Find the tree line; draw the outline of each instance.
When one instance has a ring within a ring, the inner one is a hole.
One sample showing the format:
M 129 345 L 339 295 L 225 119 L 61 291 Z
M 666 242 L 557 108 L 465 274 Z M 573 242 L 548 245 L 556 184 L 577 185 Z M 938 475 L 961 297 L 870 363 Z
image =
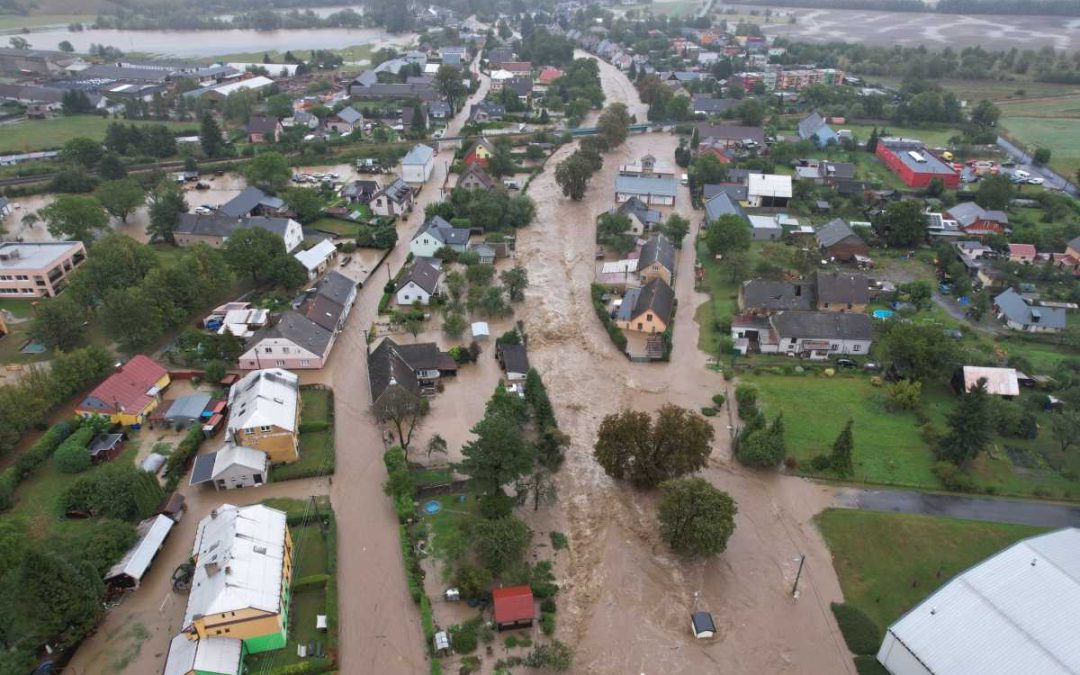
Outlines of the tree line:
M 919 0 L 768 0 L 765 4 L 774 4 L 786 7 L 807 7 L 817 9 L 863 10 L 905 12 L 934 12 L 943 14 L 994 15 L 1037 15 L 1060 16 L 1080 16 L 1080 3 L 1075 0 L 940 0 L 932 5 Z M 732 0 L 732 4 L 752 4 L 747 0 Z

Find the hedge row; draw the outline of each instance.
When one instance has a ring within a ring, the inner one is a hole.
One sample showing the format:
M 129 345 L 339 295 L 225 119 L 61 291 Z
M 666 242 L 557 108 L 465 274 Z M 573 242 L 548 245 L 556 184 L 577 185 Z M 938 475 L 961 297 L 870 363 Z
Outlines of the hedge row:
M 599 318 L 613 343 L 618 347 L 620 351 L 625 352 L 627 344 L 627 338 L 623 332 L 614 322 L 610 317 L 602 299 L 602 295 L 607 292 L 605 288 L 598 284 L 592 284 L 591 289 L 594 309 L 598 318 Z
M 189 430 L 187 434 L 168 457 L 165 470 L 166 484 L 166 491 L 171 492 L 176 489 L 187 470 L 188 463 L 196 454 L 204 438 L 201 427 L 197 425 Z
M 80 426 L 81 420 L 76 419 L 70 422 L 66 421 L 55 424 L 25 453 L 18 458 L 13 466 L 7 468 L 0 475 L 0 511 L 5 511 L 13 505 L 14 492 L 18 485 L 32 474 L 41 464 L 45 462 L 62 443 Z
M 327 568 L 329 578 L 326 585 L 326 612 L 328 628 L 327 632 L 328 644 L 336 653 L 338 642 L 338 594 L 337 571 L 337 538 L 336 519 L 331 511 L 328 517 L 325 537 L 327 550 Z
M 314 588 L 325 588 L 330 578 L 330 574 L 315 574 L 296 579 L 293 583 L 292 588 L 293 593 Z
M 330 430 L 330 421 L 313 421 L 311 422 L 305 422 L 300 424 L 299 431 L 301 434 L 305 433 L 320 432 Z

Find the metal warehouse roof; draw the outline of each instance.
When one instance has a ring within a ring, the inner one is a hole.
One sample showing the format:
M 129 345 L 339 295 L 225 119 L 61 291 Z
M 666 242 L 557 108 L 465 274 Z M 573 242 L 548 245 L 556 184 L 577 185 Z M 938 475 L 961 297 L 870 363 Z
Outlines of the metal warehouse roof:
M 890 627 L 889 632 L 936 675 L 977 673 L 984 675 L 1035 673 L 1042 675 L 1076 675 L 1080 670 L 1080 528 L 1068 528 L 1020 541 L 956 577 Z
M 242 641 L 235 638 L 216 637 L 206 638 L 196 641 L 190 640 L 182 633 L 172 638 L 163 675 L 187 675 L 193 672 L 232 675 L 240 672 L 242 649 Z
M 125 575 L 137 581 L 141 580 L 157 552 L 161 547 L 175 523 L 172 519 L 164 515 L 159 515 L 140 524 L 139 530 L 144 533 L 138 543 L 127 552 L 122 560 L 115 565 L 106 576 L 106 580 Z

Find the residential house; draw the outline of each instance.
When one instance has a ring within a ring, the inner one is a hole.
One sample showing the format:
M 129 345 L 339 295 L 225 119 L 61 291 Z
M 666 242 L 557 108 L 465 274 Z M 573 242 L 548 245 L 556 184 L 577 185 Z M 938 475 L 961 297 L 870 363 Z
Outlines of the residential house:
M 432 101 L 427 106 L 428 114 L 431 120 L 444 121 L 448 120 L 453 117 L 453 110 L 448 102 L 444 101 Z
M 878 140 L 875 153 L 889 169 L 899 176 L 908 187 L 926 188 L 935 177 L 948 189 L 956 189 L 960 183 L 960 174 L 947 164 L 928 151 L 919 140 L 887 137 Z
M 733 163 L 737 157 L 736 152 L 721 141 L 717 139 L 707 139 L 699 144 L 696 151 L 698 155 L 707 154 L 712 154 L 722 164 L 727 165 Z
M 434 86 L 429 82 L 395 83 L 380 83 L 376 72 L 371 69 L 358 76 L 349 84 L 348 91 L 350 96 L 358 100 L 401 100 L 418 99 L 425 102 L 437 100 L 438 96 Z M 402 66 L 407 63 L 402 59 Z
M 819 229 L 817 233 L 818 245 L 829 257 L 838 261 L 847 262 L 860 257 L 867 257 L 871 254 L 869 247 L 851 228 L 847 223 L 839 219 L 834 219 Z
M 722 217 L 722 216 L 729 215 L 737 217 L 749 224 L 749 218 L 739 203 L 726 192 L 721 191 L 717 193 L 705 202 L 705 225 Z
M 191 486 L 211 484 L 218 490 L 248 487 L 259 487 L 265 483 L 269 475 L 270 464 L 267 453 L 261 450 L 228 444 L 215 452 L 198 455 L 195 459 L 189 482 Z
M 494 264 L 496 257 L 496 250 L 490 245 L 484 242 L 482 242 L 471 246 L 467 249 L 476 253 L 480 264 Z
M 370 203 L 372 211 L 375 215 L 393 217 L 411 211 L 413 204 L 413 190 L 400 178 L 395 178 L 395 180 L 376 192 L 372 197 Z
M 500 69 L 503 63 L 514 61 L 513 51 L 508 47 L 495 47 L 488 50 L 486 54 L 487 60 L 488 69 Z
M 503 89 L 513 91 L 520 103 L 527 105 L 532 94 L 533 86 L 533 82 L 531 78 L 527 77 L 514 77 L 505 81 L 503 85 Z
M 171 381 L 167 371 L 148 357 L 140 354 L 132 358 L 92 390 L 75 408 L 75 413 L 84 417 L 99 415 L 107 416 L 112 423 L 125 426 L 142 425 L 161 402 L 161 394 Z
M 177 225 L 174 230 L 174 236 L 178 246 L 184 247 L 193 246 L 198 243 L 203 243 L 215 248 L 220 248 L 237 229 L 254 228 L 265 230 L 281 236 L 286 253 L 291 253 L 299 248 L 303 241 L 303 230 L 300 224 L 291 218 L 254 216 L 250 217 L 237 217 L 221 215 L 204 215 L 187 213 L 181 214 Z
M 557 68 L 551 67 L 544 67 L 540 72 L 534 84 L 534 91 L 542 92 L 546 92 L 555 81 L 564 75 L 563 71 Z
M 637 272 L 642 284 L 658 278 L 670 285 L 674 283 L 676 259 L 676 250 L 664 234 L 658 234 L 651 237 L 642 247 L 638 259 Z
M 507 344 L 499 342 L 496 346 L 496 357 L 509 382 L 521 382 L 525 380 L 530 369 L 526 347 L 520 344 Z
M 342 188 L 341 195 L 349 204 L 369 204 L 374 196 L 379 190 L 378 182 L 374 180 L 356 180 Z
M 751 207 L 786 207 L 790 201 L 793 195 L 791 176 L 768 174 L 749 174 L 748 179 L 748 199 Z
M 612 208 L 609 212 L 613 214 L 626 215 L 630 220 L 631 224 L 629 232 L 634 235 L 639 237 L 652 231 L 662 223 L 663 217 L 659 211 L 651 209 L 637 197 L 631 197 L 617 207 Z
M 755 241 L 774 241 L 779 240 L 783 237 L 784 231 L 783 226 L 779 223 L 780 217 L 771 215 L 751 215 L 747 217 L 751 230 L 751 238 Z
M 466 166 L 471 166 L 475 164 L 485 168 L 491 158 L 495 153 L 495 148 L 493 143 L 485 138 L 480 138 L 472 145 L 465 155 L 463 161 Z
M 617 203 L 622 203 L 634 197 L 648 205 L 674 206 L 678 183 L 673 177 L 641 175 L 637 176 L 617 175 L 615 183 L 615 199 Z
M 296 369 L 322 369 L 333 345 L 333 334 L 307 317 L 295 311 L 286 311 L 279 316 L 276 322 L 258 331 L 248 340 L 246 350 L 239 358 L 239 368 L 247 370 L 273 367 Z
M 421 132 L 426 133 L 430 123 L 429 113 L 426 104 L 422 102 L 417 106 L 403 106 L 401 113 L 401 123 L 403 131 L 407 134 L 411 134 L 415 132 Z
M 784 281 L 761 279 L 746 280 L 740 287 L 737 298 L 737 307 L 741 313 L 757 316 L 765 316 L 784 311 L 806 311 L 815 310 L 829 312 L 865 312 L 870 299 L 869 280 L 863 274 L 838 272 L 817 272 L 811 281 L 800 280 Z
M 313 281 L 326 271 L 337 254 L 337 248 L 330 239 L 323 239 L 310 248 L 296 252 L 294 256 L 305 268 L 309 281 Z
M 265 116 L 252 116 L 249 120 L 246 126 L 246 132 L 250 143 L 254 144 L 271 143 L 279 143 L 283 129 L 281 122 L 277 118 Z
M 869 281 L 866 276 L 856 273 L 834 272 L 819 272 L 815 275 L 816 297 L 816 306 L 818 310 L 830 312 L 865 312 L 870 299 L 869 288 Z
M 434 343 L 399 344 L 387 336 L 368 354 L 368 369 L 370 389 L 373 404 L 377 404 L 388 392 L 400 387 L 415 396 L 430 396 L 435 394 L 438 382 L 442 377 L 456 375 L 457 365 L 447 352 L 440 351 Z
M 839 355 L 868 355 L 872 342 L 871 320 L 866 314 L 791 310 L 782 312 L 766 317 L 739 315 L 732 320 L 731 336 L 735 341 L 735 348 L 740 354 L 757 353 L 778 353 L 814 359 L 821 359 Z
M 1054 253 L 1050 254 L 1051 262 L 1056 266 L 1062 269 L 1069 270 L 1076 276 L 1080 276 L 1080 235 L 1067 243 L 1065 252 L 1061 253 Z
M 943 214 L 946 218 L 956 221 L 962 231 L 968 235 L 979 236 L 1004 233 L 1008 228 L 1009 223 L 1008 217 L 1003 211 L 985 209 L 973 202 L 962 202 L 947 209 Z
M 825 147 L 831 143 L 835 144 L 839 142 L 836 132 L 829 126 L 825 120 L 818 112 L 814 111 L 809 114 L 797 124 L 797 132 L 800 139 L 805 140 L 812 140 L 817 147 Z
M 79 241 L 62 241 L 58 242 L 0 242 L 0 298 L 41 298 L 54 297 L 66 287 L 70 276 L 87 258 L 85 245 Z
M 963 366 L 954 373 L 951 383 L 955 391 L 959 394 L 972 391 L 982 382 L 988 394 L 1010 399 L 1020 395 L 1020 385 L 1017 370 L 1010 368 Z
M 515 73 L 501 68 L 499 69 L 491 70 L 489 76 L 489 92 L 497 94 L 501 92 L 506 82 L 516 77 Z
M 327 117 L 324 121 L 324 125 L 327 130 L 344 135 L 351 134 L 354 130 L 363 126 L 364 120 L 363 115 L 352 107 L 348 106 Z
M 400 306 L 411 306 L 417 304 L 427 306 L 438 292 L 441 273 L 440 269 L 423 259 L 416 259 L 403 274 L 398 277 L 395 289 L 395 302 Z
M 245 653 L 254 654 L 285 647 L 290 617 L 294 546 L 287 525 L 285 512 L 259 504 L 241 507 L 225 504 L 213 510 L 199 523 L 192 552 L 195 569 L 180 634 L 188 640 L 197 641 L 230 638 L 240 640 Z M 171 648 L 168 660 L 173 660 Z
M 469 122 L 482 123 L 493 121 L 501 121 L 506 114 L 505 106 L 487 101 L 485 100 L 471 106 L 469 117 Z
M 530 585 L 498 588 L 492 590 L 493 618 L 497 630 L 508 630 L 532 626 L 536 613 L 535 603 Z
M 402 160 L 402 178 L 406 183 L 423 185 L 430 177 L 434 167 L 435 153 L 433 149 L 427 145 L 416 144 Z
M 652 154 L 646 154 L 637 161 L 621 165 L 619 171 L 620 175 L 627 176 L 643 176 L 673 178 L 675 173 L 673 165 L 668 162 L 661 160 L 657 160 Z
M 307 318 L 327 331 L 331 333 L 331 347 L 334 338 L 343 329 L 357 297 L 357 285 L 354 280 L 335 271 L 330 271 L 316 286 L 314 296 L 309 299 L 306 305 L 302 308 Z
M 698 133 L 699 142 L 711 139 L 725 147 L 733 148 L 748 147 L 763 147 L 765 143 L 764 130 L 759 127 L 742 126 L 721 124 L 722 125 L 714 125 L 704 122 L 699 122 L 695 124 Z
M 497 182 L 487 173 L 481 164 L 475 162 L 467 165 L 466 169 L 460 174 L 456 182 L 455 187 L 467 190 L 475 190 L 480 189 L 488 191 L 496 190 L 499 186 Z
M 1066 329 L 1066 310 L 1062 308 L 1037 305 L 1010 288 L 994 298 L 994 309 L 998 318 L 1003 321 L 1008 329 L 1031 333 L 1060 333 Z
M 268 195 L 257 187 L 251 186 L 246 188 L 230 200 L 217 208 L 217 214 L 234 218 L 241 218 L 251 216 L 275 216 L 285 210 L 285 204 L 282 199 Z
M 842 182 L 850 181 L 854 179 L 855 167 L 853 163 L 843 162 L 833 162 L 828 160 L 806 159 L 799 159 L 795 167 L 796 177 L 800 179 L 807 179 L 819 184 L 829 185 L 835 187 Z
M 291 463 L 299 459 L 299 432 L 301 408 L 298 375 L 280 368 L 269 368 L 250 372 L 233 384 L 229 391 L 228 404 L 229 414 L 226 425 L 227 440 L 236 445 L 263 451 L 271 464 Z
M 447 247 L 457 252 L 464 252 L 468 245 L 470 233 L 469 228 L 456 228 L 440 216 L 436 215 L 426 220 L 415 233 L 410 241 L 410 251 L 414 257 L 434 257 L 441 248 Z
M 1036 247 L 1031 244 L 1020 244 L 1009 243 L 1009 261 L 1018 263 L 1029 264 L 1035 262 L 1038 255 Z
M 615 322 L 618 327 L 624 330 L 650 334 L 659 334 L 665 332 L 671 321 L 675 303 L 674 292 L 670 285 L 661 278 L 657 277 L 640 287 L 627 290 L 616 313 Z

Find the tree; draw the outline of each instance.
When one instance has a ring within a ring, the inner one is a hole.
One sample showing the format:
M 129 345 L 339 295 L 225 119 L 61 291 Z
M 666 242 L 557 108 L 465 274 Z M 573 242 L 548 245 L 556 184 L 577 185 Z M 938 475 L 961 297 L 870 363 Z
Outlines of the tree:
M 102 147 L 100 143 L 86 137 L 75 137 L 66 142 L 61 149 L 60 156 L 62 160 L 79 168 L 89 170 L 94 168 L 102 155 Z
M 285 190 L 283 197 L 290 210 L 297 214 L 297 220 L 302 224 L 309 224 L 319 218 L 323 211 L 324 207 L 323 201 L 314 189 L 298 187 L 292 187 Z
M 676 478 L 704 467 L 710 454 L 714 431 L 712 427 L 700 414 L 669 404 L 660 408 L 654 422 L 647 413 L 627 410 L 607 416 L 602 422 L 594 449 L 594 457 L 611 477 L 622 480 L 628 480 L 636 486 L 647 488 L 654 487 L 665 480 Z
M 162 240 L 171 244 L 175 244 L 174 231 L 182 214 L 187 212 L 188 208 L 183 191 L 173 182 L 165 180 L 159 183 L 149 194 L 149 222 L 147 228 L 147 233 L 152 240 Z
M 75 347 L 82 338 L 85 332 L 86 309 L 77 302 L 71 294 L 65 294 L 39 305 L 31 330 L 33 337 L 50 348 L 67 351 Z
M 77 239 L 86 243 L 93 240 L 95 232 L 106 228 L 108 224 L 108 215 L 98 200 L 94 197 L 70 195 L 59 195 L 51 204 L 39 210 L 39 214 L 46 223 L 50 234 L 56 238 L 67 239 Z
M 439 67 L 436 73 L 434 81 L 435 88 L 442 96 L 446 98 L 452 110 L 456 110 L 462 99 L 467 93 L 466 89 L 462 83 L 462 75 L 460 71 L 452 66 L 444 64 Z
M 876 347 L 880 357 L 897 376 L 923 382 L 946 381 L 954 371 L 959 360 L 958 349 L 954 341 L 943 339 L 940 328 L 930 325 L 917 324 L 898 321 L 887 321 L 880 328 Z
M 448 446 L 446 441 L 440 434 L 434 434 L 429 440 L 425 448 L 428 461 L 430 463 L 432 454 L 439 454 L 446 455 L 448 452 Z
M 597 242 L 611 247 L 621 254 L 632 251 L 636 244 L 636 237 L 630 233 L 632 222 L 628 215 L 612 211 L 608 211 L 601 214 L 597 220 Z
M 681 248 L 683 240 L 690 230 L 690 224 L 688 220 L 676 213 L 672 213 L 664 223 L 660 225 L 660 230 L 672 243 L 677 248 Z
M 726 493 L 716 488 L 703 478 L 684 478 L 663 482 L 660 487 L 662 492 L 659 507 L 659 517 L 661 536 L 676 553 L 688 556 L 710 556 L 723 552 L 735 528 L 736 502 Z
M 908 299 L 916 308 L 921 310 L 929 307 L 931 303 L 932 299 L 933 288 L 930 282 L 924 279 L 919 280 L 900 285 L 899 288 L 901 292 L 907 295 Z
M 1000 109 L 990 101 L 983 99 L 973 109 L 971 115 L 971 124 L 980 132 L 987 132 L 995 127 L 1000 116 Z
M 512 517 L 506 517 L 493 520 L 478 519 L 468 525 L 469 537 L 481 565 L 496 576 L 512 565 L 521 561 L 531 542 L 532 531 L 522 520 Z
M 398 438 L 398 443 L 407 454 L 413 434 L 423 417 L 427 414 L 429 407 L 427 400 L 415 394 L 402 385 L 396 383 L 389 386 L 377 400 L 372 404 L 372 412 L 376 420 L 380 423 L 389 423 L 393 426 Z
M 159 264 L 158 258 L 152 249 L 139 243 L 127 236 L 110 232 L 94 243 L 91 249 L 92 253 L 79 269 L 78 274 L 72 276 L 69 291 L 84 305 L 93 305 L 101 302 L 108 291 L 119 288 L 124 288 L 139 285 L 147 274 Z
M 691 161 L 688 172 L 688 179 L 693 190 L 699 190 L 705 185 L 725 182 L 728 177 L 728 169 L 719 159 L 716 155 L 710 152 L 705 152 L 698 155 Z
M 520 265 L 518 265 L 508 270 L 504 270 L 500 275 L 500 280 L 505 288 L 511 302 L 519 302 L 524 300 L 524 292 L 529 284 L 527 269 Z
M 246 180 L 249 185 L 253 185 L 269 193 L 277 193 L 287 186 L 292 175 L 292 171 L 286 158 L 279 152 L 272 151 L 262 153 L 246 164 L 243 171 Z
M 898 247 L 908 247 L 918 245 L 925 240 L 927 228 L 926 218 L 922 211 L 921 202 L 913 200 L 890 202 L 880 217 L 875 220 L 874 225 L 875 230 L 886 242 L 889 246 Z
M 853 475 L 853 436 L 852 432 L 853 420 L 849 419 L 834 443 L 829 460 L 829 467 L 841 477 L 849 477 Z
M 587 188 L 588 182 L 594 171 L 593 167 L 587 158 L 576 150 L 571 156 L 559 163 L 556 167 L 555 177 L 557 183 L 563 191 L 564 196 L 576 201 L 583 199 Z
M 465 330 L 466 326 L 465 318 L 458 312 L 449 312 L 443 320 L 442 330 L 448 337 L 456 339 L 461 337 Z
M 140 183 L 133 178 L 125 178 L 117 180 L 108 181 L 99 185 L 95 192 L 95 196 L 108 213 L 124 222 L 131 213 L 145 202 L 146 196 Z
M 100 177 L 106 180 L 118 180 L 126 177 L 127 173 L 126 168 L 118 155 L 112 152 L 106 152 L 101 157 L 97 166 L 97 172 Z
M 553 503 L 557 498 L 557 489 L 552 474 L 544 467 L 537 466 L 532 473 L 521 479 L 515 484 L 515 491 L 519 504 L 525 504 L 531 501 L 534 511 L 538 511 L 541 504 Z
M 200 129 L 200 143 L 203 153 L 208 157 L 213 158 L 218 157 L 223 155 L 225 151 L 225 144 L 219 124 L 209 111 L 203 113 Z
M 1052 436 L 1058 443 L 1060 450 L 1063 454 L 1072 446 L 1080 443 L 1080 435 L 1077 430 L 1080 429 L 1080 410 L 1073 409 L 1052 413 L 1049 417 L 1048 425 Z
M 725 255 L 735 252 L 748 250 L 751 242 L 751 234 L 749 224 L 742 218 L 732 214 L 726 214 L 707 224 L 704 239 L 710 253 Z
M 778 416 L 766 428 L 763 414 L 757 413 L 739 433 L 736 437 L 735 450 L 735 457 L 744 465 L 756 468 L 774 468 L 782 462 L 786 455 L 786 448 L 784 439 L 782 415 Z
M 286 94 L 276 94 L 266 98 L 267 114 L 277 119 L 284 119 L 293 115 L 293 104 L 292 97 Z
M 521 421 L 513 415 L 499 412 L 494 414 L 490 411 L 471 430 L 478 438 L 465 444 L 462 450 L 463 460 L 458 467 L 460 471 L 474 479 L 489 494 L 499 494 L 502 485 L 508 484 L 527 474 L 533 468 L 535 449 L 525 440 L 521 427 Z M 503 388 L 500 383 L 498 390 Z
M 628 135 L 628 128 L 631 123 L 630 115 L 625 104 L 617 102 L 606 107 L 599 116 L 597 122 L 598 133 L 604 138 L 610 148 L 614 148 L 624 143 Z
M 106 293 L 98 314 L 106 328 L 107 335 L 117 341 L 123 351 L 132 354 L 142 350 L 159 338 L 164 329 L 165 319 L 160 308 L 140 286 L 115 288 Z
M 747 126 L 759 126 L 764 122 L 765 110 L 761 103 L 756 99 L 746 99 L 738 107 L 737 113 L 742 123 Z
M 501 177 L 514 175 L 516 168 L 515 162 L 512 153 L 512 148 L 510 144 L 501 139 L 495 143 L 495 148 L 494 152 L 488 161 L 487 170 L 492 176 L 501 178 Z
M 1005 175 L 989 176 L 981 179 L 975 197 L 975 202 L 984 209 L 1001 210 L 1006 209 L 1014 193 L 1014 187 L 1009 177 Z
M 73 46 L 70 41 L 64 40 L 58 44 L 58 49 L 63 52 L 69 53 L 73 53 L 75 50 Z
M 978 382 L 961 396 L 960 401 L 947 417 L 949 431 L 941 441 L 938 451 L 939 456 L 952 462 L 962 468 L 967 468 L 989 443 L 993 427 L 990 415 L 990 404 L 985 379 L 980 378 Z
M 1033 160 L 1036 165 L 1045 165 L 1049 163 L 1052 155 L 1051 149 L 1046 147 L 1038 147 L 1033 154 Z
M 275 287 L 288 290 L 296 289 L 308 282 L 307 270 L 301 262 L 292 255 L 280 254 L 273 258 L 269 267 L 266 278 L 269 283 Z
M 267 230 L 254 228 L 239 228 L 230 235 L 223 247 L 226 259 L 236 274 L 250 276 L 255 283 L 268 278 L 275 258 L 287 257 L 283 240 L 280 236 Z

